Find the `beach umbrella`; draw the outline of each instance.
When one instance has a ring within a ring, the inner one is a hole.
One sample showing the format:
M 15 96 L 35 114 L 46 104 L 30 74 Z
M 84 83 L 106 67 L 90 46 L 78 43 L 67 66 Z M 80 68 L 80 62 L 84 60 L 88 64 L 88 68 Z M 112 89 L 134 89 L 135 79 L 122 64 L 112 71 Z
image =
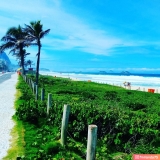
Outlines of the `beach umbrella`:
M 17 71 L 23 70 L 22 69 L 22 68 L 18 68 Z

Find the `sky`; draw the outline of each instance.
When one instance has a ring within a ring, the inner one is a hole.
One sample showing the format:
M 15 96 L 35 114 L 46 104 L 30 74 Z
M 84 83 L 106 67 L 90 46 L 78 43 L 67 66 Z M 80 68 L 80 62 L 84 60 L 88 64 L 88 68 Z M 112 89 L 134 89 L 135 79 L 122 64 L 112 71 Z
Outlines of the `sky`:
M 24 28 L 24 24 L 28 24 L 32 21 L 36 21 L 40 20 L 43 25 L 43 30 L 51 29 L 49 34 L 42 39 L 42 46 L 41 53 L 40 68 L 46 68 L 52 71 L 64 72 L 90 72 L 94 71 L 119 72 L 125 71 L 134 72 L 143 72 L 160 73 L 160 5 L 159 0 L 98 0 L 92 0 L 88 1 L 84 0 L 18 0 L 2 0 L 0 4 L 0 38 L 4 36 L 10 27 L 18 27 L 19 24 Z M 26 48 L 27 52 L 32 54 L 25 58 L 32 60 L 35 64 L 33 67 L 36 67 L 36 63 L 37 46 Z M 16 58 L 9 54 L 9 57 L 12 63 L 17 64 Z M 8 54 L 9 50 L 4 51 Z

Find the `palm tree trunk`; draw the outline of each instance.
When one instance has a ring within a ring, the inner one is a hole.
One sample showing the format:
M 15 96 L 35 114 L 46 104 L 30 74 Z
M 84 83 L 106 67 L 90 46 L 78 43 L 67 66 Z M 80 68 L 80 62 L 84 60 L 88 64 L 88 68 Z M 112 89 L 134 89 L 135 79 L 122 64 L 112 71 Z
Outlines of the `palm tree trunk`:
M 40 55 L 41 45 L 39 43 L 38 48 L 38 53 L 37 62 L 36 75 L 36 83 L 38 86 L 39 73 L 39 69 L 40 59 Z
M 20 45 L 20 49 L 21 61 L 22 73 L 24 75 L 25 75 L 24 62 L 23 47 Z
M 24 63 L 24 59 L 22 55 L 21 60 L 22 72 L 23 75 L 25 75 Z

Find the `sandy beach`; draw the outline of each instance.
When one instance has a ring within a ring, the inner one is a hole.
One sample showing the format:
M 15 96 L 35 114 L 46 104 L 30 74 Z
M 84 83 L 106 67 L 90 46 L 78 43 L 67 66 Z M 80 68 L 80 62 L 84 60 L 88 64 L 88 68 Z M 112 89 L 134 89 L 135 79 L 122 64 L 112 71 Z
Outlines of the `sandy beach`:
M 12 115 L 13 116 L 15 112 L 14 107 L 15 95 L 16 91 L 17 75 L 16 73 L 15 73 L 11 75 L 11 78 L 1 83 L 0 84 L 0 123 L 1 121 L 0 130 L 0 159 L 2 159 L 7 153 L 8 148 L 9 150 L 11 135 L 10 137 L 10 132 L 14 125 L 14 123 L 12 119 Z
M 127 87 L 123 86 L 123 88 L 130 90 L 134 90 L 146 92 L 150 92 L 147 90 L 152 89 L 154 90 L 154 93 L 160 93 L 160 88 L 159 87 L 147 86 L 149 87 L 139 86 L 133 86 Z
M 114 76 L 112 80 L 111 78 L 109 82 L 108 81 L 108 76 L 104 81 L 104 77 L 103 77 L 100 75 L 94 75 L 93 77 L 89 76 L 91 75 L 79 74 L 67 73 L 51 72 L 46 72 L 42 71 L 41 74 L 44 75 L 50 75 L 54 77 L 56 77 L 71 78 L 72 80 L 79 81 L 84 81 L 82 80 L 86 81 L 90 80 L 94 82 L 99 83 L 108 84 L 117 86 L 122 87 L 129 90 L 135 90 L 139 91 L 148 92 L 148 89 L 153 89 L 155 90 L 154 93 L 160 93 L 160 87 L 154 86 L 150 86 L 150 85 L 148 86 L 134 85 L 134 83 L 131 83 L 131 87 L 127 87 L 127 86 L 125 87 L 123 83 L 124 83 L 125 79 L 122 78 L 127 78 L 124 76 L 120 76 L 118 77 L 119 81 L 116 85 L 115 80 L 118 78 Z M 140 82 L 145 83 L 145 80 L 143 76 L 143 79 L 139 79 L 139 76 L 137 81 L 142 81 Z M 153 82 L 153 79 L 149 80 L 147 77 L 148 84 L 149 83 Z M 100 76 L 98 79 L 97 76 Z M 93 78 L 94 76 L 96 77 L 94 78 Z M 128 79 L 129 77 L 129 76 L 127 77 Z M 134 78 L 136 77 L 135 75 Z M 157 79 L 156 81 L 158 81 Z

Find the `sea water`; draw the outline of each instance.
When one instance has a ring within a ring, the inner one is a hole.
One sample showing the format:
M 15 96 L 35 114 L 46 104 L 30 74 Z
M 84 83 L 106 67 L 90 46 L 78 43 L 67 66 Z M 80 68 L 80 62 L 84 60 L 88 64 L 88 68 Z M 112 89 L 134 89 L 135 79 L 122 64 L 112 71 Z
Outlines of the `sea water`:
M 109 84 L 113 85 L 122 86 L 124 85 L 124 82 L 130 82 L 131 84 L 131 86 L 136 86 L 149 87 L 160 88 L 160 75 L 158 74 L 137 74 L 123 75 L 118 73 L 110 74 L 92 73 L 71 73 L 53 72 L 40 72 L 40 74 L 46 75 L 50 75 L 59 77 L 70 78 L 76 80 L 88 81 L 89 80 L 93 82 Z

